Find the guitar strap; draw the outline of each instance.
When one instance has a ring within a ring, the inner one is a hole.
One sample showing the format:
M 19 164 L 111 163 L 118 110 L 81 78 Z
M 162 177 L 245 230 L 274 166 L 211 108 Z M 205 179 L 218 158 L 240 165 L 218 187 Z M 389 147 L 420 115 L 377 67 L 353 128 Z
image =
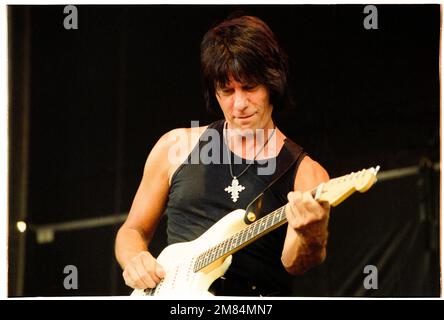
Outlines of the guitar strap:
M 298 167 L 303 158 L 307 155 L 303 150 L 303 148 L 298 145 L 291 140 L 286 137 L 285 144 L 288 152 L 283 153 L 282 155 L 277 157 L 276 165 L 276 169 L 272 177 L 271 181 L 257 197 L 247 206 L 246 210 L 246 214 L 244 219 L 247 224 L 252 223 L 261 212 L 264 193 L 268 191 L 276 182 L 280 179 L 292 168 L 296 165 Z

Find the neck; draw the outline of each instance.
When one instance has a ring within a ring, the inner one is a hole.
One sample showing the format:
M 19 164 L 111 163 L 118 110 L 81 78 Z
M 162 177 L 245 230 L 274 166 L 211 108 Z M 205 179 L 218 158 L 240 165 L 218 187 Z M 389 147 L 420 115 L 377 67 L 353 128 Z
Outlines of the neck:
M 226 122 L 225 131 L 226 143 L 232 152 L 242 156 L 243 158 L 252 159 L 261 155 L 264 157 L 269 157 L 266 155 L 270 155 L 274 156 L 276 152 L 277 140 L 276 128 L 271 118 L 265 127 L 254 129 L 247 129 L 243 130 L 235 128 L 236 129 L 231 129 L 230 124 Z M 261 147 L 264 150 L 260 151 Z M 265 148 L 263 148 L 265 143 Z

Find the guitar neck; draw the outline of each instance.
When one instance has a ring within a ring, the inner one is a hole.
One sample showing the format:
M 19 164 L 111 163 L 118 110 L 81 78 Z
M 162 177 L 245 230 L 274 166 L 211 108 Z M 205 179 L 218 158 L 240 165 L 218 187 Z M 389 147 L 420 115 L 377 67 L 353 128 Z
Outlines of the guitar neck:
M 286 205 L 285 205 L 270 213 L 258 220 L 250 224 L 240 231 L 202 253 L 197 258 L 194 267 L 194 271 L 197 272 L 217 260 L 233 254 L 249 244 L 279 227 L 287 222 L 285 211 Z M 323 202 L 327 202 L 332 206 L 336 206 L 347 198 L 357 190 L 361 192 L 367 191 L 376 181 L 376 175 L 379 170 L 379 167 L 364 170 L 337 178 L 328 181 L 309 191 L 316 201 Z
M 272 231 L 287 222 L 285 211 L 285 205 L 261 218 L 225 240 L 207 250 L 198 256 L 195 264 L 194 271 L 196 272 L 202 269 L 217 260 L 233 254 L 249 244 Z

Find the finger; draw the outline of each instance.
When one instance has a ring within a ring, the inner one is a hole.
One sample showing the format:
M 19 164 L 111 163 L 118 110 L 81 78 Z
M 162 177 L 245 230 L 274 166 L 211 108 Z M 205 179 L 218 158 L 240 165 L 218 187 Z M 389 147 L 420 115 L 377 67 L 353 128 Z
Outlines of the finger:
M 135 265 L 135 269 L 138 275 L 138 278 L 141 283 L 142 286 L 146 286 L 143 288 L 154 288 L 157 284 L 152 280 L 148 270 L 147 271 L 143 263 L 143 259 L 141 258 L 142 261 L 139 260 Z
M 314 199 L 310 193 L 311 192 L 306 192 L 303 194 L 303 198 L 302 203 L 305 210 L 308 214 L 308 219 L 311 220 L 319 220 L 323 218 L 323 210 L 319 203 L 315 200 Z
M 292 191 L 288 193 L 287 197 L 289 201 L 290 202 L 296 205 L 302 202 L 302 193 L 299 191 Z
M 321 203 L 314 199 L 310 192 L 307 192 L 303 194 L 303 203 L 304 207 L 309 214 L 309 220 L 312 221 L 317 221 L 325 219 L 328 219 L 329 215 L 330 205 L 328 202 L 323 202 Z
M 288 193 L 287 198 L 289 202 L 289 204 L 293 211 L 293 213 L 296 213 L 294 209 L 299 206 L 302 202 L 302 194 L 298 191 L 293 191 Z
M 294 203 L 293 198 L 295 196 L 289 195 L 288 197 L 289 201 L 286 206 L 286 211 L 285 209 L 286 214 L 290 215 L 290 217 L 291 219 L 295 219 L 299 217 L 299 213 Z
M 293 229 L 297 229 L 301 227 L 302 226 L 301 222 L 303 221 L 303 218 L 300 211 L 299 210 L 292 202 L 289 202 L 285 211 L 287 219 L 289 224 Z
M 159 283 L 160 282 L 160 278 L 156 275 L 155 271 L 156 265 L 156 260 L 153 258 L 151 258 L 143 257 L 142 260 L 143 265 L 145 269 L 146 274 L 150 277 L 151 280 L 155 282 L 155 284 Z
M 132 287 L 136 289 L 145 289 L 146 287 L 144 283 L 142 282 L 138 273 L 135 268 L 131 265 L 125 269 L 128 277 L 130 279 L 129 284 L 131 284 Z
M 304 204 L 303 193 L 299 191 L 295 191 L 294 193 L 294 197 L 292 202 L 294 211 L 297 213 L 297 218 L 299 219 L 299 223 L 303 223 L 306 218 L 306 209 Z
M 288 223 L 293 227 L 293 223 L 297 220 L 297 213 L 291 204 L 292 203 L 287 203 L 287 204 L 285 208 L 285 212 Z
M 126 285 L 132 288 L 135 288 L 135 285 L 133 280 L 127 271 L 127 269 L 125 269 L 122 274 L 123 277 Z

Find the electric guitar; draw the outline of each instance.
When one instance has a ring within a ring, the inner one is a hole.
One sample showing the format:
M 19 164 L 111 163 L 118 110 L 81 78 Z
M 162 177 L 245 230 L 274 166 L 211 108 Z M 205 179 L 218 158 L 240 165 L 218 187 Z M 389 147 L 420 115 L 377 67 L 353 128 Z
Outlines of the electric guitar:
M 231 263 L 232 254 L 287 222 L 285 205 L 255 221 L 255 212 L 249 212 L 250 206 L 247 210 L 239 209 L 233 211 L 225 216 L 194 241 L 178 243 L 167 246 L 157 258 L 158 263 L 162 265 L 165 271 L 165 276 L 155 288 L 142 290 L 137 289 L 133 291 L 132 296 L 181 296 L 186 297 L 211 295 L 208 289 L 215 280 L 224 275 Z M 379 170 L 379 165 L 375 168 L 364 169 L 358 172 L 332 179 L 310 191 L 316 201 L 327 202 L 333 207 L 338 205 L 356 191 L 365 192 L 372 187 L 376 180 L 376 175 Z

